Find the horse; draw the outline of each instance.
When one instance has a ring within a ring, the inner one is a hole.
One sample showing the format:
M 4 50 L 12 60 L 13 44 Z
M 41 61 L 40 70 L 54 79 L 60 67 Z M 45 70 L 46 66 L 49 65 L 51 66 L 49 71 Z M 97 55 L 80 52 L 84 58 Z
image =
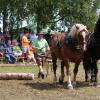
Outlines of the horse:
M 98 85 L 97 82 L 97 77 L 98 71 L 97 62 L 100 58 L 100 20 L 99 18 L 95 25 L 94 32 L 90 34 L 88 42 L 86 51 L 84 53 L 83 60 L 83 64 L 85 71 L 85 80 L 90 83 L 88 84 L 90 85 L 97 86 Z M 89 72 L 91 76 L 90 80 L 89 78 Z
M 66 67 L 66 73 L 68 77 L 68 87 L 69 89 L 73 89 L 73 84 L 72 86 L 71 78 L 70 67 L 69 62 L 73 62 L 75 63 L 75 67 L 73 73 L 74 71 L 74 75 L 73 80 L 75 85 L 76 83 L 76 77 L 78 70 L 79 65 L 82 59 L 82 58 L 84 51 L 85 50 L 86 50 L 87 41 L 88 37 L 88 33 L 89 33 L 85 25 L 81 24 L 77 24 L 73 25 L 69 33 L 68 34 L 62 33 L 53 33 L 51 38 L 50 40 L 50 44 L 49 44 L 50 46 L 52 59 L 53 67 L 54 78 L 53 81 L 56 86 L 57 78 L 56 74 L 57 66 L 57 59 L 59 58 L 61 61 L 61 76 L 59 78 L 59 83 L 63 83 L 64 79 L 64 64 Z

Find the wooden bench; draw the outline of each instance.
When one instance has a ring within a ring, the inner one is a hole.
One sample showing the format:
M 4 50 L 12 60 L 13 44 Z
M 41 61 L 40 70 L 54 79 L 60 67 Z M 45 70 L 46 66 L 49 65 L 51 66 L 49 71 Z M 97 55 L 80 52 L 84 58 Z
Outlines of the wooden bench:
M 0 56 L 0 63 L 3 63 L 4 57 L 1 53 Z
M 19 55 L 16 61 L 17 62 L 22 61 L 24 64 L 25 60 L 25 56 L 24 58 L 22 55 L 20 57 Z
M 0 63 L 3 63 L 4 57 L 2 57 L 4 56 L 0 57 Z

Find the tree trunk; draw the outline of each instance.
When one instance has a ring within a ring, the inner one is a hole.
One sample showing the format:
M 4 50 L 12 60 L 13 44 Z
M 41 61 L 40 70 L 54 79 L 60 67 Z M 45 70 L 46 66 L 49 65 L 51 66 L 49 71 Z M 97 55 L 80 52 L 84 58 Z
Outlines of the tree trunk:
M 37 8 L 37 14 L 36 18 L 37 22 L 37 33 L 38 33 L 42 30 L 41 21 L 41 13 L 39 8 Z

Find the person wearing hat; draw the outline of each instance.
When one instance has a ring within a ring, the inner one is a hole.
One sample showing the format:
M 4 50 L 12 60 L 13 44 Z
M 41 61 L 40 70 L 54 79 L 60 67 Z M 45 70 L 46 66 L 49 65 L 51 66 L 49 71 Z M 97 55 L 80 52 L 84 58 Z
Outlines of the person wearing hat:
M 38 37 L 33 43 L 34 48 L 36 48 L 36 51 L 35 56 L 37 64 L 39 68 L 39 74 L 37 74 L 42 76 L 42 78 L 44 78 L 43 67 L 41 62 L 39 58 L 41 58 L 38 56 L 45 55 L 43 56 L 47 55 L 47 52 L 51 50 L 50 49 L 49 46 L 47 42 L 44 38 L 43 36 L 45 35 L 41 32 L 40 32 L 36 35 L 38 35 Z

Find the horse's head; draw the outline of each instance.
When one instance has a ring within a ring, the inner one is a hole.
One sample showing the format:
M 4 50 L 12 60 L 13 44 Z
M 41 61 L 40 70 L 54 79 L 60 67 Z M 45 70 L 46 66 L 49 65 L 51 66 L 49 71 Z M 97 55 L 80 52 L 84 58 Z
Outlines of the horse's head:
M 77 41 L 78 45 L 82 47 L 83 51 L 87 49 L 86 48 L 88 37 L 88 31 L 86 27 L 87 26 L 85 26 L 82 24 L 75 24 L 76 29 L 76 33 Z
M 76 49 L 82 49 L 83 51 L 86 50 L 87 41 L 88 37 L 88 31 L 86 27 L 87 26 L 85 26 L 82 24 L 77 24 L 73 25 L 73 27 L 71 29 L 71 30 L 68 35 L 72 37 L 75 43 Z

